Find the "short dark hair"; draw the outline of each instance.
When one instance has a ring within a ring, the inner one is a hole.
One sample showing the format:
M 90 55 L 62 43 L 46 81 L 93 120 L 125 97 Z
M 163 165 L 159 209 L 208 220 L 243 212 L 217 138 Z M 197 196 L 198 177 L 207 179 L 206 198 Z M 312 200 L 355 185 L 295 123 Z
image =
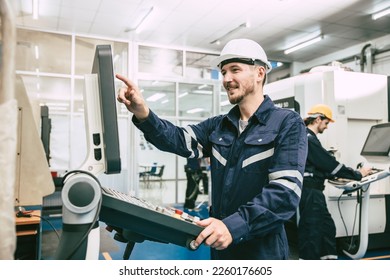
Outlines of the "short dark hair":
M 322 115 L 317 116 L 319 115 L 315 116 L 315 117 L 310 116 L 304 119 L 304 122 L 306 126 L 307 126 L 314 123 L 314 121 L 318 118 L 316 117 L 320 117 L 321 120 L 329 119 L 328 118 Z

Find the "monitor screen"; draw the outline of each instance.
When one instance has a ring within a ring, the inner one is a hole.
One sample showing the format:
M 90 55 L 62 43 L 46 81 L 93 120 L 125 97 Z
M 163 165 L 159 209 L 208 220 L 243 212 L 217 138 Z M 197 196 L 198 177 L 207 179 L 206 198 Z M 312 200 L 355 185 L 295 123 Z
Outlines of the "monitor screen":
M 111 174 L 120 173 L 121 169 L 121 162 L 119 144 L 116 102 L 115 89 L 115 79 L 113 70 L 112 51 L 110 45 L 97 45 L 94 58 L 92 70 L 92 74 L 97 74 L 98 78 L 98 85 L 100 100 L 100 107 L 102 122 L 102 126 L 103 144 L 105 156 L 105 174 Z
M 390 123 L 383 123 L 385 124 L 380 124 L 372 126 L 364 144 L 361 153 L 362 156 L 384 156 L 388 157 L 390 150 Z

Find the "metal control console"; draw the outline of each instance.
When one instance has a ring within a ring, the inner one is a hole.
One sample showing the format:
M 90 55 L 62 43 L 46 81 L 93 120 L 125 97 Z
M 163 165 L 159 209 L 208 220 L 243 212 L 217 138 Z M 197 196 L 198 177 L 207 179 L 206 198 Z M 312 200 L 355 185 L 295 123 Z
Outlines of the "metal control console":
M 192 216 L 187 213 L 175 208 L 155 205 L 145 200 L 113 190 L 108 188 L 102 187 L 102 205 L 99 220 L 114 228 L 118 228 L 135 233 L 137 237 L 135 242 L 141 242 L 144 240 L 150 240 L 165 243 L 170 243 L 185 247 L 191 250 L 195 250 L 192 243 L 203 229 L 203 228 L 195 224 L 199 217 Z

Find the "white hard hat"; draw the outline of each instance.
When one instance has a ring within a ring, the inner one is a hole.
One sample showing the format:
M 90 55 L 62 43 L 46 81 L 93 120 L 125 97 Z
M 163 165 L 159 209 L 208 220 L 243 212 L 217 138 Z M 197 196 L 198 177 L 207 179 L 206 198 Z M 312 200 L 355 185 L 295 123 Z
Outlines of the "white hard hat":
M 241 59 L 239 58 L 248 59 L 252 59 L 254 63 L 254 61 L 261 61 L 265 66 L 267 73 L 271 71 L 272 67 L 270 62 L 268 61 L 267 56 L 263 48 L 256 42 L 252 40 L 246 39 L 233 39 L 226 44 L 222 50 L 220 56 L 215 59 L 211 62 L 211 66 L 215 67 L 219 66 L 221 62 L 232 59 Z

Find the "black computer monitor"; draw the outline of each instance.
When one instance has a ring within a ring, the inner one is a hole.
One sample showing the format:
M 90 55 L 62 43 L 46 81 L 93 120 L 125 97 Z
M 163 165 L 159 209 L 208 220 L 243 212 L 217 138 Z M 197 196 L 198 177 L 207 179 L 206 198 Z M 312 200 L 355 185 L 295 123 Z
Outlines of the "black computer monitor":
M 45 105 L 44 105 L 40 107 L 41 111 L 41 139 L 45 152 L 47 161 L 50 167 L 50 144 L 51 124 L 51 120 L 49 116 L 49 107 Z
M 121 164 L 118 129 L 115 89 L 115 80 L 113 68 L 112 51 L 110 45 L 97 45 L 94 58 L 92 70 L 92 74 L 97 74 L 98 78 L 98 85 L 100 100 L 100 107 L 102 122 L 102 128 L 103 144 L 105 156 L 105 174 L 111 174 L 120 173 L 121 169 Z M 96 141 L 101 141 L 100 139 L 96 139 Z
M 390 152 L 390 123 L 382 123 L 384 124 L 379 124 L 372 126 L 367 137 L 362 149 L 361 154 L 363 156 L 379 156 L 388 157 Z

